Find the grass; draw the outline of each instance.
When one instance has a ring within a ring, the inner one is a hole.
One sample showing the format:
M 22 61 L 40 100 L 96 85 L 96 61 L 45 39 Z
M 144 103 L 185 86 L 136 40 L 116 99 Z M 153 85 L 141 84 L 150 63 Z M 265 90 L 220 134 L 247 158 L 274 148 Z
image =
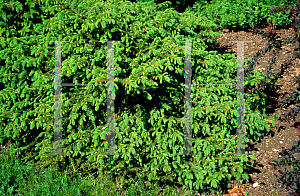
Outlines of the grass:
M 100 173 L 95 179 L 95 175 L 82 173 L 78 172 L 69 174 L 65 171 L 61 173 L 57 169 L 50 167 L 47 169 L 39 169 L 42 167 L 32 167 L 32 165 L 22 165 L 19 160 L 14 159 L 7 150 L 3 150 L 0 154 L 1 167 L 0 178 L 1 182 L 0 187 L 0 196 L 5 195 L 20 195 L 24 196 L 26 195 L 30 196 L 41 195 L 51 195 L 55 196 L 62 195 L 66 196 L 71 195 L 86 195 L 90 196 L 113 195 L 169 195 L 194 195 L 189 192 L 181 193 L 177 192 L 177 187 L 173 186 L 160 187 L 156 184 L 147 184 L 142 183 L 138 176 L 132 181 L 131 185 L 127 188 L 122 187 L 122 179 L 117 179 L 116 183 L 112 182 L 110 177 Z M 218 193 L 217 195 L 223 195 Z

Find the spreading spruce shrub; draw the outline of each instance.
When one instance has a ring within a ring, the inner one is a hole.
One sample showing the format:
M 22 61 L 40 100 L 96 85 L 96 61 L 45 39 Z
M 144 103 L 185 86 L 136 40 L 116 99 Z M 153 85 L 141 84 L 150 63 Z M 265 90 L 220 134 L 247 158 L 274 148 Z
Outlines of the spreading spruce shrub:
M 10 147 L 10 152 L 21 158 L 24 163 L 34 160 L 48 162 L 45 153 L 53 153 L 54 133 L 54 107 L 55 93 L 53 86 L 55 68 L 53 54 L 55 47 L 54 42 L 46 41 L 61 41 L 62 62 L 61 83 L 75 83 L 104 84 L 107 80 L 107 45 L 105 41 L 113 40 L 122 42 L 114 42 L 115 128 L 115 151 L 124 155 L 99 155 L 106 152 L 106 110 L 107 90 L 106 86 L 62 87 L 62 136 L 64 153 L 69 153 L 76 162 L 76 169 L 92 170 L 96 167 L 114 175 L 141 175 L 151 181 L 175 181 L 191 188 L 204 191 L 217 189 L 224 182 L 230 187 L 227 181 L 232 177 L 248 179 L 247 175 L 243 170 L 250 162 L 247 155 L 235 156 L 226 154 L 236 152 L 236 140 L 232 132 L 236 130 L 236 89 L 232 86 L 205 86 L 196 84 L 219 83 L 226 84 L 236 81 L 237 58 L 231 54 L 220 55 L 215 51 L 206 51 L 206 43 L 215 41 L 215 37 L 222 35 L 215 30 L 218 26 L 200 13 L 188 11 L 182 14 L 169 8 L 168 2 L 159 4 L 149 3 L 135 3 L 120 1 L 101 1 L 97 0 L 79 1 L 28 1 L 24 4 L 17 1 L 2 4 L 0 60 L 3 65 L 0 70 L 2 88 L 1 97 L 0 139 L 2 144 L 10 137 L 13 141 Z M 192 92 L 192 106 L 193 152 L 201 154 L 196 156 L 184 155 L 175 155 L 184 151 L 184 102 L 185 84 L 184 73 L 185 43 L 177 41 L 195 41 L 191 45 L 193 83 Z M 251 138 L 256 140 L 270 130 L 266 120 L 270 120 L 265 113 L 265 101 L 254 94 L 246 96 L 245 137 L 247 143 Z M 262 74 L 255 73 L 244 83 L 253 85 L 255 81 L 263 78 Z M 258 106 L 263 109 L 253 111 Z M 265 117 L 260 119 L 258 112 Z

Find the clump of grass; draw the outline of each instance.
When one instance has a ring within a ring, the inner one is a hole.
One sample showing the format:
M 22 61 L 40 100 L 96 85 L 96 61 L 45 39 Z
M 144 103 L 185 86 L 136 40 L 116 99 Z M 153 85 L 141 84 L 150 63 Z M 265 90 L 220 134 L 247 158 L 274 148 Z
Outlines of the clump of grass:
M 14 159 L 8 160 L 6 156 L 6 160 L 3 164 L 3 161 L 1 165 L 0 180 L 1 184 L 0 189 L 0 195 L 15 195 L 16 191 L 19 187 L 19 183 L 26 178 L 24 177 L 29 174 L 30 170 L 29 166 L 22 166 L 18 160 L 12 160 Z
M 0 186 L 0 196 L 5 195 L 26 195 L 30 196 L 41 195 L 67 195 L 88 195 L 92 196 L 111 195 L 172 195 L 195 195 L 185 190 L 184 193 L 179 193 L 176 186 L 160 186 L 156 184 L 147 183 L 143 183 L 140 177 L 138 176 L 134 179 L 131 178 L 131 184 L 127 187 L 123 187 L 122 184 L 124 181 L 123 177 L 118 177 L 114 183 L 111 176 L 108 176 L 102 172 L 96 177 L 92 174 L 77 171 L 67 174 L 67 170 L 72 167 L 70 165 L 64 172 L 60 172 L 59 170 L 52 167 L 42 170 L 38 163 L 34 165 L 32 164 L 22 165 L 20 161 L 9 155 L 9 152 L 0 152 L 1 169 L 0 176 L 1 183 Z

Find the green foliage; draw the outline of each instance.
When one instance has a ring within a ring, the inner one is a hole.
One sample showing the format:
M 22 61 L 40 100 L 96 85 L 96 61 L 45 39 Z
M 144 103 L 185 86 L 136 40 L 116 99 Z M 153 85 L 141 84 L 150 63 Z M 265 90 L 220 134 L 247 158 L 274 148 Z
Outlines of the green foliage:
M 1 151 L 1 167 L 0 178 L 1 182 L 0 187 L 0 195 L 23 195 L 39 195 L 81 195 L 80 189 L 78 188 L 75 179 L 72 185 L 65 176 L 58 172 L 55 173 L 51 167 L 47 169 L 47 173 L 43 176 L 43 171 L 40 170 L 36 173 L 31 165 L 27 165 L 21 164 L 19 160 L 15 158 L 9 158 L 4 156 Z M 36 183 L 38 178 L 41 184 Z
M 0 195 L 16 195 L 16 191 L 19 187 L 19 185 L 21 182 L 21 181 L 25 180 L 25 176 L 27 176 L 30 174 L 30 170 L 29 166 L 20 165 L 19 161 L 18 160 L 14 161 L 12 158 L 9 163 L 1 163 L 0 182 L 1 180 L 0 189 Z
M 171 6 L 175 10 L 181 13 L 183 13 L 187 7 L 191 6 L 197 1 L 195 0 L 189 0 L 185 1 L 187 0 L 174 1 L 158 0 L 130 0 L 128 1 L 135 2 L 152 2 L 156 4 L 158 4 L 168 2 Z M 203 4 L 208 3 L 206 0 L 201 0 L 202 5 Z
M 50 168 L 43 179 L 42 180 L 48 183 L 44 183 L 39 186 L 37 186 L 34 190 L 30 190 L 31 192 L 31 194 L 37 193 L 40 195 L 47 195 L 51 196 L 60 195 L 81 195 L 81 192 L 79 188 L 78 188 L 74 185 L 71 186 L 70 182 L 68 182 L 68 180 L 65 176 L 61 176 L 53 175 L 53 173 L 54 173 L 52 168 Z
M 0 138 L 2 145 L 5 138 L 12 138 L 11 152 L 26 162 L 32 159 L 46 162 L 45 153 L 53 153 L 54 129 L 53 123 L 54 109 L 53 71 L 54 67 L 53 52 L 55 48 L 52 41 L 70 41 L 62 43 L 62 83 L 105 83 L 107 79 L 107 49 L 105 41 L 112 40 L 124 42 L 114 42 L 115 110 L 115 136 L 116 152 L 125 154 L 110 156 L 99 154 L 106 152 L 106 113 L 106 103 L 107 91 L 106 86 L 62 87 L 62 116 L 63 150 L 77 160 L 81 168 L 91 169 L 96 166 L 110 174 L 119 175 L 140 172 L 150 181 L 177 181 L 190 189 L 207 190 L 216 189 L 221 182 L 225 182 L 233 176 L 239 178 L 248 178 L 243 170 L 249 163 L 247 156 L 232 157 L 226 153 L 235 153 L 235 137 L 229 133 L 236 128 L 236 90 L 231 86 L 202 86 L 197 84 L 218 83 L 227 84 L 236 80 L 236 56 L 228 54 L 220 55 L 213 51 L 206 51 L 205 42 L 212 42 L 221 34 L 215 31 L 218 26 L 200 13 L 189 11 L 182 14 L 168 8 L 168 4 L 139 3 L 133 4 L 127 1 L 105 1 L 92 0 L 81 2 L 64 0 L 59 2 L 43 0 L 38 1 L 28 1 L 24 4 L 14 2 L 2 4 L 0 61 L 1 59 L 0 81 L 5 87 L 1 92 Z M 184 143 L 184 56 L 185 44 L 176 41 L 199 41 L 192 44 L 193 85 L 192 89 L 193 139 L 193 152 L 201 154 L 197 156 L 180 156 L 175 153 L 183 153 Z M 269 130 L 266 114 L 263 121 L 253 111 L 253 104 L 246 105 L 246 143 L 251 138 L 257 139 Z M 265 107 L 264 101 L 256 102 L 257 95 L 249 95 L 246 99 L 246 103 L 256 103 L 261 108 Z M 36 19 L 24 12 L 22 16 L 16 17 L 27 5 L 27 11 L 37 14 Z M 13 5 L 18 4 L 18 11 Z M 255 74 L 258 79 L 263 76 Z
M 289 12 L 288 11 L 272 14 L 268 8 L 268 7 L 279 6 L 296 6 L 299 0 L 263 0 L 258 2 L 257 0 L 231 0 L 227 1 L 219 0 L 214 0 L 209 3 L 204 5 L 197 2 L 194 5 L 190 10 L 195 11 L 199 11 L 210 20 L 214 22 L 220 26 L 220 28 L 235 27 L 249 28 L 253 25 L 257 26 L 264 20 L 270 21 L 273 20 L 279 26 L 287 25 L 293 23 L 289 16 Z
M 18 189 L 14 188 L 13 194 L 9 194 L 7 190 L 12 190 L 9 184 L 2 180 L 3 186 L 8 185 L 4 192 L 0 192 L 0 195 L 18 195 L 22 196 L 51 195 L 64 195 L 68 196 L 83 195 L 95 195 L 104 196 L 108 193 L 115 195 L 123 195 L 126 193 L 127 195 L 152 194 L 157 195 L 161 193 L 163 195 L 184 195 L 178 193 L 176 187 L 158 187 L 157 184 L 147 184 L 145 187 L 144 181 L 137 176 L 135 176 L 134 183 L 128 188 L 124 189 L 120 189 L 119 184 L 120 179 L 111 181 L 107 178 L 103 179 L 102 175 L 95 177 L 88 170 L 89 175 L 82 175 L 83 173 L 77 171 L 76 174 L 68 172 L 63 173 L 54 168 L 50 167 L 46 169 L 41 169 L 40 164 L 36 165 L 30 165 L 30 170 L 28 166 L 20 165 L 19 162 L 13 161 L 8 161 L 9 157 L 6 152 L 0 151 L 0 159 L 1 163 L 9 167 L 9 173 L 6 168 L 2 174 L 8 172 L 9 174 L 1 178 L 7 180 L 8 176 L 10 180 L 11 173 L 18 174 L 20 177 L 20 168 L 26 168 L 26 178 L 24 178 L 17 183 L 9 183 L 17 185 Z
M 188 10 L 197 2 L 197 4 L 204 5 L 208 4 L 213 0 L 185 0 L 175 1 L 157 0 L 128 0 L 131 2 L 152 2 L 158 4 L 166 2 L 167 3 L 170 5 L 170 8 L 174 8 L 177 12 L 182 13 Z
M 287 6 L 285 7 L 293 6 L 297 6 L 298 0 L 274 0 L 276 1 L 270 0 L 265 0 L 262 2 L 260 2 L 260 6 L 262 7 L 262 13 L 264 16 L 262 17 L 266 17 L 268 23 L 271 21 L 279 27 L 290 24 L 293 22 L 290 16 L 290 15 L 289 11 L 285 11 L 276 13 L 275 14 L 270 12 L 269 7 L 276 7 Z

